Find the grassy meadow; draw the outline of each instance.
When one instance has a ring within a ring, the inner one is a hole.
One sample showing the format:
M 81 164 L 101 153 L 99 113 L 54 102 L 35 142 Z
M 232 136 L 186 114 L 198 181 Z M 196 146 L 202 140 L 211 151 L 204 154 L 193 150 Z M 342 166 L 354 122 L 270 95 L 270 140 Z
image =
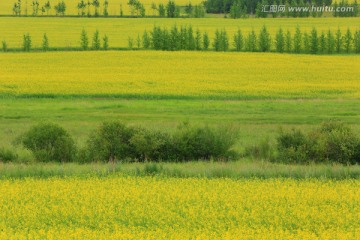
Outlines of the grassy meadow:
M 83 28 L 87 31 L 91 38 L 94 31 L 99 30 L 101 36 L 105 34 L 109 37 L 109 44 L 110 48 L 128 48 L 128 37 L 136 39 L 138 35 L 142 36 L 144 30 L 150 31 L 155 25 L 170 28 L 175 24 L 179 27 L 183 25 L 192 25 L 193 29 L 198 29 L 203 32 L 207 32 L 212 40 L 215 33 L 216 29 L 226 29 L 231 41 L 234 33 L 240 28 L 245 35 L 253 29 L 258 33 L 264 24 L 274 39 L 276 32 L 281 26 L 283 30 L 294 33 L 297 26 L 303 31 L 310 32 L 314 26 L 319 32 L 331 30 L 335 32 L 339 27 L 343 34 L 349 27 L 351 31 L 359 30 L 360 26 L 358 18 L 278 18 L 274 19 L 270 18 L 229 19 L 219 18 L 180 18 L 176 19 L 160 18 L 133 19 L 129 18 L 114 19 L 98 18 L 26 18 L 0 17 L 0 41 L 6 40 L 9 48 L 21 48 L 24 34 L 29 33 L 32 38 L 32 46 L 39 49 L 41 46 L 43 34 L 46 33 L 49 39 L 50 47 L 71 48 L 75 48 L 80 46 L 80 34 Z

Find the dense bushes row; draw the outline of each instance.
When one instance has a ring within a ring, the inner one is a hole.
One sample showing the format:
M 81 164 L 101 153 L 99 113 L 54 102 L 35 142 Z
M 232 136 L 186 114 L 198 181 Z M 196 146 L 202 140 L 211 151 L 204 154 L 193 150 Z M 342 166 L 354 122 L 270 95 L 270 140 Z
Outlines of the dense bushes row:
M 235 51 L 258 52 L 267 52 L 272 51 L 281 53 L 285 52 L 292 53 L 330 54 L 337 53 L 360 53 L 360 29 L 353 32 L 348 28 L 345 34 L 339 29 L 334 33 L 330 30 L 319 33 L 316 28 L 312 29 L 311 33 L 303 32 L 297 27 L 293 36 L 289 30 L 285 32 L 281 27 L 277 32 L 275 37 L 271 36 L 266 26 L 263 26 L 258 35 L 253 29 L 245 36 L 240 29 L 234 34 L 232 41 L 233 48 L 230 47 L 231 42 L 225 30 L 216 30 L 214 38 L 210 41 L 209 37 L 207 33 L 202 33 L 197 29 L 195 32 L 191 26 L 186 27 L 182 26 L 179 29 L 175 24 L 170 30 L 156 26 L 149 33 L 145 31 L 141 41 L 138 35 L 138 48 L 142 47 L 146 49 L 165 50 L 169 51 L 188 50 L 208 50 L 211 45 L 215 51 L 227 51 L 231 49 Z M 129 37 L 129 47 L 133 49 L 133 40 Z
M 141 127 L 128 126 L 119 122 L 106 122 L 101 125 L 89 138 L 83 148 L 78 149 L 73 139 L 68 132 L 58 125 L 50 123 L 43 123 L 35 126 L 18 138 L 17 142 L 32 152 L 35 159 L 40 162 L 70 162 L 75 161 L 84 163 L 98 161 L 110 162 L 121 161 L 180 161 L 220 159 L 226 160 L 237 157 L 231 150 L 237 139 L 236 130 L 229 128 L 211 128 L 207 126 L 203 127 L 193 126 L 187 123 L 182 124 L 172 133 L 146 129 Z M 5 162 L 14 160 L 16 157 L 11 151 L 0 149 L 0 160 Z
M 324 163 L 328 162 L 344 164 L 360 164 L 360 138 L 347 126 L 340 122 L 330 121 L 323 124 L 319 127 L 305 134 L 301 129 L 293 129 L 289 131 L 281 130 L 276 140 L 276 144 L 272 144 L 266 139 L 257 145 L 246 148 L 246 155 L 249 156 L 260 159 L 264 159 L 286 163 Z
M 18 138 L 16 142 L 30 150 L 37 162 L 78 162 L 83 163 L 96 162 L 137 161 L 142 162 L 207 160 L 211 159 L 218 160 L 225 160 L 238 159 L 241 155 L 232 149 L 237 140 L 237 131 L 231 127 L 215 128 L 193 126 L 187 123 L 180 124 L 172 133 L 148 129 L 136 126 L 129 126 L 119 122 L 106 122 L 90 135 L 84 147 L 78 148 L 75 142 L 68 132 L 58 125 L 49 123 L 43 123 L 35 126 Z M 347 126 L 340 122 L 330 121 L 306 133 L 299 129 L 293 129 L 286 131 L 281 129 L 274 143 L 265 138 L 258 144 L 246 148 L 243 156 L 272 161 L 292 164 L 323 163 L 360 164 L 360 138 Z M 18 159 L 18 155 L 9 149 L 0 148 L 0 162 L 13 162 Z

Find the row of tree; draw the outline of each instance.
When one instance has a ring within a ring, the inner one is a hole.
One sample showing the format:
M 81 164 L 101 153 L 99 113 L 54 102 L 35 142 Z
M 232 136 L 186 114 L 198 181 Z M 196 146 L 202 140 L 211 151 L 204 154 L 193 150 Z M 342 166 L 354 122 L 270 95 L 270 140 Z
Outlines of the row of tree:
M 95 31 L 92 38 L 91 45 L 90 44 L 90 40 L 87 32 L 83 29 L 81 33 L 80 40 L 80 49 L 85 51 L 88 50 L 108 50 L 109 48 L 109 39 L 107 35 L 105 35 L 101 38 L 98 30 Z M 23 35 L 22 50 L 25 52 L 29 52 L 34 49 L 33 48 L 32 39 L 31 35 L 28 33 Z M 49 41 L 47 34 L 45 33 L 43 36 L 41 47 L 41 50 L 45 52 L 50 50 Z M 3 52 L 7 52 L 9 49 L 6 40 L 2 41 L 2 48 Z
M 52 9 L 50 1 L 48 0 L 41 6 L 38 0 L 35 0 L 31 2 L 32 11 L 32 15 L 34 16 L 38 16 L 39 12 L 41 12 L 43 16 L 46 12 L 48 16 L 51 9 Z M 54 4 L 54 8 L 56 15 L 60 15 L 64 16 L 66 11 L 66 5 L 64 1 L 59 1 L 55 6 Z M 22 0 L 16 0 L 18 1 L 14 3 L 13 8 L 13 13 L 16 17 L 22 15 Z M 27 15 L 27 5 L 25 8 L 25 15 Z
M 165 5 L 161 3 L 159 4 L 152 3 L 151 8 L 153 12 L 153 16 L 165 17 L 172 18 L 183 16 L 193 17 L 198 18 L 205 16 L 205 9 L 203 6 L 203 4 L 195 5 L 194 6 L 190 3 L 184 7 L 181 7 L 174 2 L 173 0 L 169 0 L 167 4 Z M 79 1 L 76 6 L 78 14 L 78 16 L 87 17 L 100 17 L 98 16 L 108 17 L 109 15 L 108 6 L 109 8 L 109 0 L 103 0 L 103 3 L 99 2 L 102 0 L 80 0 Z M 34 0 L 31 2 L 32 14 L 33 16 L 37 16 L 41 13 L 42 15 L 46 14 L 49 15 L 52 8 L 54 9 L 57 16 L 65 16 L 67 8 L 66 3 L 62 0 L 52 7 L 50 0 L 46 0 L 46 1 L 42 6 L 38 0 Z M 146 16 L 146 10 L 143 3 L 140 2 L 140 0 L 128 0 L 127 4 L 129 7 L 131 16 L 144 17 Z M 17 0 L 13 6 L 13 13 L 15 16 L 28 15 L 27 10 L 27 6 L 25 6 L 25 14 L 23 14 L 23 0 Z M 122 3 L 120 5 L 120 16 L 124 16 Z M 100 8 L 102 5 L 102 13 Z
M 258 52 L 277 52 L 322 54 L 345 53 L 360 53 L 360 30 L 353 32 L 348 28 L 344 35 L 339 28 L 335 33 L 331 30 L 319 32 L 314 27 L 310 33 L 301 31 L 298 26 L 293 35 L 289 30 L 285 31 L 280 27 L 275 36 L 271 36 L 265 25 L 258 34 L 252 29 L 246 36 L 239 28 L 234 35 L 232 41 L 233 48 L 231 48 L 231 42 L 225 29 L 220 30 L 216 30 L 214 38 L 210 40 L 209 36 L 206 32 L 202 33 L 199 29 L 193 30 L 192 26 L 181 26 L 179 29 L 175 24 L 170 30 L 156 26 L 150 32 L 144 31 L 142 38 L 138 34 L 137 41 L 137 47 L 139 48 L 172 51 L 189 50 L 207 50 L 212 46 L 214 51 L 227 51 L 231 50 L 235 51 Z M 134 48 L 134 40 L 129 37 L 129 48 Z
M 141 37 L 139 33 L 135 40 L 129 37 L 128 45 L 129 49 L 149 49 L 169 51 L 179 51 L 183 50 L 194 51 L 208 50 L 212 47 L 213 51 L 225 51 L 264 52 L 325 54 L 344 53 L 360 53 L 360 29 L 353 32 L 348 28 L 344 34 L 339 28 L 336 32 L 330 30 L 319 32 L 314 27 L 310 33 L 302 32 L 298 26 L 293 35 L 289 30 L 285 31 L 280 27 L 275 36 L 271 36 L 265 25 L 258 34 L 253 30 L 244 35 L 240 28 L 235 33 L 231 41 L 225 29 L 216 30 L 214 38 L 211 40 L 207 32 L 202 32 L 198 29 L 194 30 L 191 26 L 181 26 L 179 29 L 175 24 L 170 30 L 156 26 L 149 32 L 145 31 Z M 87 32 L 83 28 L 80 38 L 80 49 L 85 51 L 88 50 L 109 50 L 109 39 L 106 34 L 101 38 L 98 30 L 94 32 L 91 43 Z M 29 33 L 23 36 L 23 43 L 22 47 L 23 51 L 28 52 L 32 50 L 32 39 Z M 44 33 L 41 48 L 44 52 L 49 50 L 49 39 Z M 2 41 L 2 49 L 4 52 L 8 51 L 8 45 L 6 41 Z

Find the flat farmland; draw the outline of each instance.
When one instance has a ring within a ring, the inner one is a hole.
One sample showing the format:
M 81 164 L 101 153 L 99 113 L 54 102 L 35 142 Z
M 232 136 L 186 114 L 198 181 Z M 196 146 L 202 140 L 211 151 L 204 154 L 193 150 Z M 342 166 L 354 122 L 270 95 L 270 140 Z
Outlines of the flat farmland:
M 245 99 L 296 99 L 337 98 L 358 99 L 360 95 L 360 56 L 325 56 L 251 53 L 179 52 L 133 51 L 110 52 L 65 52 L 25 54 L 21 53 L 0 54 L 0 92 L 1 96 L 25 97 L 87 96 L 94 97 L 116 97 L 150 99 L 154 98 L 161 99 L 233 99 L 238 100 Z
M 115 18 L 111 19 L 101 18 L 36 18 L 24 17 L 18 18 L 0 17 L 0 40 L 6 40 L 9 48 L 21 48 L 24 34 L 29 33 L 32 38 L 32 46 L 36 48 L 41 47 L 42 39 L 45 32 L 49 39 L 50 47 L 71 48 L 80 47 L 80 33 L 84 29 L 88 32 L 90 39 L 94 31 L 99 30 L 101 36 L 108 35 L 109 39 L 109 46 L 116 48 L 128 48 L 128 37 L 136 39 L 139 33 L 142 37 L 144 30 L 151 31 L 154 25 L 169 28 L 176 24 L 178 26 L 191 25 L 194 29 L 198 29 L 202 32 L 207 32 L 212 40 L 214 36 L 216 29 L 226 29 L 231 41 L 234 34 L 239 28 L 246 34 L 253 29 L 258 34 L 264 24 L 274 39 L 277 30 L 281 27 L 285 30 L 294 33 L 297 26 L 303 31 L 310 32 L 313 27 L 316 27 L 319 32 L 331 30 L 335 33 L 339 27 L 343 34 L 349 27 L 352 32 L 360 28 L 360 23 L 358 18 L 310 18 L 302 19 L 298 18 L 264 19 L 253 18 L 249 19 L 199 18 L 178 18 L 180 19 L 158 18 L 135 19 L 127 18 Z
M 0 234 L 1 239 L 57 239 L 66 236 L 70 239 L 190 239 L 198 238 L 203 239 L 272 239 L 358 239 L 360 235 L 359 214 L 360 199 L 358 193 L 360 187 L 359 181 L 351 180 L 338 181 L 320 180 L 311 180 L 271 179 L 267 180 L 251 179 L 246 180 L 216 179 L 211 180 L 192 178 L 186 179 L 147 177 L 118 177 L 101 178 L 67 178 L 3 180 L 0 186 L 0 226 L 2 230 Z

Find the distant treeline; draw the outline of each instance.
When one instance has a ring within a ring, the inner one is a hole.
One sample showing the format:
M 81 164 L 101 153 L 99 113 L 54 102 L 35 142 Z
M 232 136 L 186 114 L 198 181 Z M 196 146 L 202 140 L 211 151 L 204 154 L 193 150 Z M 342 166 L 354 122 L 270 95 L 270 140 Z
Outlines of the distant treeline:
M 16 0 L 12 9 L 13 15 L 18 16 L 54 16 L 65 16 L 68 8 L 76 8 L 78 17 L 122 17 L 126 16 L 135 17 L 166 17 L 170 18 L 185 17 L 193 17 L 197 18 L 204 17 L 206 13 L 221 14 L 225 14 L 225 17 L 237 18 L 253 16 L 260 17 L 320 17 L 325 13 L 338 17 L 355 17 L 359 15 L 359 6 L 356 0 L 351 1 L 343 0 L 339 2 L 332 3 L 332 0 L 206 0 L 202 3 L 197 5 L 192 5 L 189 0 L 189 4 L 182 6 L 177 5 L 174 0 L 169 0 L 167 4 L 156 4 L 153 2 L 149 8 L 150 13 L 147 13 L 145 6 L 140 0 L 128 0 L 127 4 L 131 12 L 124 14 L 122 3 L 119 5 L 120 13 L 116 15 L 109 15 L 109 0 L 80 0 L 69 7 L 63 0 L 58 1 L 52 0 L 35 0 L 29 1 L 30 7 L 26 6 L 28 1 L 20 0 Z
M 233 18 L 246 17 L 250 15 L 254 15 L 257 17 L 311 17 L 321 17 L 326 11 L 335 17 L 355 17 L 359 15 L 359 7 L 357 0 L 351 1 L 343 0 L 339 2 L 332 3 L 332 0 L 205 0 L 204 5 L 208 13 L 221 13 L 228 14 Z M 327 9 L 321 8 L 327 6 Z
M 138 0 L 128 0 L 127 4 L 130 10 L 130 15 L 125 16 L 140 17 L 152 16 L 173 18 L 178 17 L 192 17 L 199 18 L 205 16 L 205 9 L 203 5 L 204 4 L 192 5 L 190 1 L 189 4 L 185 6 L 178 6 L 173 0 L 169 0 L 167 4 L 159 4 L 151 3 L 151 13 L 147 14 L 143 3 Z M 51 16 L 54 12 L 56 16 L 65 16 L 69 6 L 62 0 L 58 1 L 42 0 L 44 1 L 36 0 L 30 1 L 30 9 L 28 9 L 27 0 L 24 4 L 24 0 L 15 0 L 12 11 L 14 16 Z M 80 17 L 109 17 L 109 0 L 78 0 L 77 4 L 71 6 L 77 9 L 77 15 Z M 120 14 L 116 15 L 119 17 L 125 17 L 122 4 L 119 5 L 120 10 Z
M 149 32 L 143 32 L 142 41 L 138 35 L 137 42 L 137 47 L 139 48 L 161 50 L 171 51 L 188 50 L 206 50 L 223 51 L 268 52 L 275 52 L 323 54 L 346 53 L 360 53 L 360 29 L 353 32 L 348 28 L 343 34 L 339 28 L 335 33 L 330 30 L 319 32 L 314 27 L 311 32 L 302 32 L 298 26 L 293 35 L 289 30 L 285 31 L 280 27 L 275 36 L 271 36 L 265 25 L 257 34 L 254 29 L 245 35 L 239 28 L 232 38 L 229 37 L 225 29 L 216 30 L 214 38 L 210 40 L 209 36 L 206 32 L 202 33 L 199 29 L 195 30 L 190 26 L 186 27 L 183 26 L 178 28 L 175 24 L 170 30 L 156 26 Z M 134 40 L 129 37 L 129 48 L 134 49 Z
M 110 48 L 109 43 L 109 39 L 107 35 L 100 36 L 99 30 L 94 31 L 91 40 L 84 28 L 80 35 L 80 43 L 79 47 L 72 48 L 67 50 L 79 50 L 83 51 L 94 50 L 123 50 L 148 49 L 168 51 L 180 51 L 184 50 L 189 51 L 212 51 L 260 52 L 297 53 L 320 54 L 360 54 L 360 30 L 351 31 L 349 28 L 344 32 L 339 29 L 334 32 L 330 30 L 318 32 L 315 27 L 309 32 L 303 32 L 298 26 L 293 34 L 288 30 L 278 29 L 275 36 L 271 36 L 265 24 L 258 33 L 253 29 L 245 35 L 239 28 L 231 38 L 225 29 L 217 29 L 213 38 L 210 38 L 208 32 L 202 32 L 198 29 L 194 30 L 191 25 L 178 27 L 175 24 L 171 29 L 163 28 L 155 25 L 152 31 L 144 31 L 141 37 L 139 33 L 136 39 L 128 37 L 128 48 Z M 46 32 L 43 36 L 42 44 L 40 48 L 33 48 L 32 37 L 28 33 L 23 35 L 23 43 L 21 49 L 10 49 L 6 40 L 2 41 L 2 52 L 15 51 L 22 51 L 26 52 L 35 51 L 61 51 L 66 49 L 50 47 L 50 42 Z

